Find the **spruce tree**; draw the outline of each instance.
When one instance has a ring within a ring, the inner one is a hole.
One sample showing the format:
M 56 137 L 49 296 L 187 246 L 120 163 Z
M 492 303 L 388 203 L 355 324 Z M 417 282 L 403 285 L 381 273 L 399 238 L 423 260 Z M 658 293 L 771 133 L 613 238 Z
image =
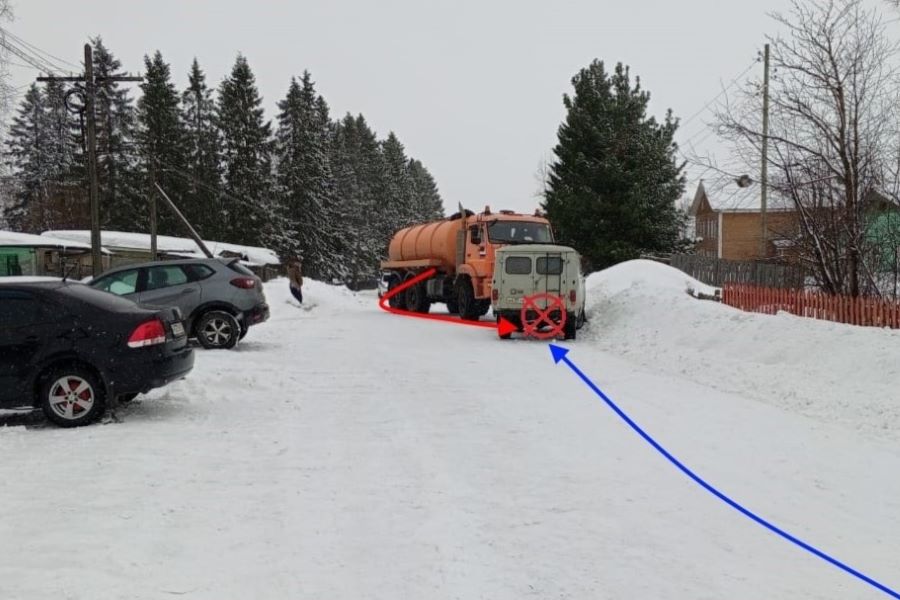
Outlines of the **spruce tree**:
M 335 205 L 334 182 L 330 161 L 330 122 L 326 102 L 316 95 L 310 72 L 304 72 L 302 82 L 292 78 L 286 97 L 279 103 L 278 128 L 276 134 L 277 176 L 279 195 L 283 213 L 291 226 L 289 239 L 282 238 L 283 252 L 299 254 L 302 258 L 306 272 L 325 279 L 342 276 L 339 262 L 335 260 L 338 253 L 340 216 Z
M 413 192 L 413 205 L 415 216 L 418 221 L 429 221 L 443 218 L 444 214 L 443 203 L 436 182 L 430 173 L 420 161 L 415 159 L 409 159 L 408 170 Z
M 386 258 L 389 240 L 397 229 L 396 211 L 390 209 L 393 203 L 384 153 L 375 133 L 369 126 L 363 115 L 359 114 L 355 119 L 356 153 L 356 161 L 363 202 L 363 209 L 368 216 L 369 222 L 368 234 L 365 244 L 366 252 L 370 254 L 371 266 L 374 275 L 377 271 L 378 260 Z
M 9 205 L 5 209 L 5 220 L 12 229 L 22 231 L 39 229 L 39 216 L 35 214 L 45 181 L 51 174 L 50 156 L 47 151 L 48 147 L 49 130 L 47 120 L 47 111 L 44 94 L 36 84 L 32 84 L 26 93 L 13 119 L 7 136 L 5 156 L 18 182 L 18 188 L 12 197 L 8 199 Z
M 171 79 L 170 68 L 158 50 L 152 58 L 145 56 L 145 74 L 141 89 L 143 94 L 138 101 L 137 112 L 138 125 L 136 138 L 139 146 L 141 179 L 143 195 L 149 205 L 150 197 L 157 197 L 157 221 L 159 234 L 178 235 L 184 228 L 173 213 L 160 201 L 154 184 L 158 183 L 179 208 L 184 209 L 186 184 L 183 174 L 185 167 L 185 135 L 180 118 L 179 105 L 179 96 Z M 148 215 L 142 215 L 145 223 Z
M 188 88 L 182 93 L 181 110 L 182 129 L 185 136 L 185 201 L 182 209 L 186 217 L 202 235 L 209 239 L 219 239 L 224 235 L 219 209 L 222 187 L 222 176 L 220 143 L 221 137 L 215 121 L 215 103 L 212 98 L 212 91 L 207 87 L 205 75 L 195 58 L 190 69 Z
M 261 97 L 256 86 L 255 78 L 246 59 L 239 54 L 229 77 L 224 80 L 220 86 L 217 108 L 217 121 L 221 134 L 225 170 L 223 199 L 219 216 L 223 223 L 221 239 L 228 242 L 258 245 L 272 235 L 271 228 L 274 217 L 275 205 L 271 197 L 272 156 L 271 124 L 265 120 Z
M 387 139 L 382 142 L 382 151 L 384 159 L 384 169 L 386 200 L 384 208 L 394 230 L 416 223 L 418 219 L 416 213 L 413 184 L 408 167 L 408 161 L 404 147 L 395 134 L 390 132 Z
M 684 177 L 676 160 L 677 147 L 673 139 L 678 125 L 670 110 L 661 124 L 646 114 L 650 95 L 641 89 L 639 78 L 632 84 L 629 69 L 620 63 L 610 75 L 601 61 L 594 61 L 573 78 L 574 96 L 564 95 L 564 104 L 568 112 L 565 122 L 559 128 L 555 162 L 551 166 L 548 189 L 543 205 L 555 229 L 560 242 L 573 245 L 587 258 L 591 269 L 601 269 L 619 262 L 639 257 L 643 251 L 670 251 L 678 240 L 679 225 L 676 204 L 684 189 Z
M 109 229 L 129 231 L 141 230 L 146 222 L 147 203 L 137 184 L 137 152 L 135 142 L 135 110 L 127 87 L 123 87 L 109 78 L 124 75 L 120 61 L 104 46 L 101 37 L 93 39 L 93 64 L 94 75 L 98 80 L 96 91 L 96 117 L 97 163 L 102 226 Z

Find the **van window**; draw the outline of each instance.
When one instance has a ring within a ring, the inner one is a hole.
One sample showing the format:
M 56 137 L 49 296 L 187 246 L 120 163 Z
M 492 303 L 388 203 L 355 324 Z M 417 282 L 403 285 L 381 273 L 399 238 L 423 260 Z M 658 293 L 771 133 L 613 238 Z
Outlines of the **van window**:
M 536 269 L 538 274 L 545 275 L 560 275 L 563 271 L 563 262 L 561 257 L 542 257 L 537 259 Z
M 512 275 L 520 275 L 531 274 L 532 268 L 532 262 L 530 257 L 507 257 L 505 264 L 505 273 Z

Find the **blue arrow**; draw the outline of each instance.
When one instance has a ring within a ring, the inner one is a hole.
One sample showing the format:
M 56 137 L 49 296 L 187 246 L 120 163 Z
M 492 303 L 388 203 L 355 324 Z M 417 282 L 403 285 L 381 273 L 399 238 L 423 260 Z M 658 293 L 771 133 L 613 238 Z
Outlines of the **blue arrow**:
M 724 494 L 701 478 L 658 443 L 625 413 L 568 358 L 569 350 L 560 346 L 549 344 L 553 359 L 556 364 L 563 362 L 598 396 L 639 435 L 676 467 L 696 483 L 728 505 L 750 519 L 795 545 L 896 599 L 900 600 L 900 593 L 882 584 L 787 532 L 759 516 Z

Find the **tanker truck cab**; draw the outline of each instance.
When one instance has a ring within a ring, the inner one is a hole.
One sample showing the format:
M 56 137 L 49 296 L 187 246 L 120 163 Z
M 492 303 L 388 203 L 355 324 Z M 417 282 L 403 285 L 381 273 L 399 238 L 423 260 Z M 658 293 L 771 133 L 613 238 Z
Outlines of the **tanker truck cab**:
M 523 330 L 522 310 L 525 297 L 547 294 L 560 298 L 560 305 L 565 307 L 564 338 L 575 339 L 577 330 L 585 323 L 585 281 L 581 268 L 581 256 L 573 248 L 550 244 L 515 244 L 496 249 L 492 284 L 492 307 L 494 315 L 499 319 L 504 318 Z M 550 317 L 558 324 L 561 318 L 560 310 L 550 311 Z M 549 306 L 546 300 L 541 300 L 537 302 L 538 309 L 545 309 Z

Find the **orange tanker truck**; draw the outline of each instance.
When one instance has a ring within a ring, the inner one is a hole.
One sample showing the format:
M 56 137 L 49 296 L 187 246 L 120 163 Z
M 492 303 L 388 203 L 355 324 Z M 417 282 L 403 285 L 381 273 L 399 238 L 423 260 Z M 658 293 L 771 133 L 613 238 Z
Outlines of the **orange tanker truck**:
M 553 234 L 548 220 L 536 211 L 534 215 L 525 215 L 506 210 L 493 213 L 487 206 L 483 213 L 477 214 L 463 210 L 446 219 L 404 228 L 395 234 L 389 244 L 388 260 L 382 262 L 381 267 L 388 281 L 388 291 L 420 273 L 434 267 L 436 275 L 390 298 L 393 307 L 427 314 L 433 302 L 445 303 L 449 312 L 468 320 L 476 320 L 487 313 L 491 304 L 491 290 L 496 249 L 511 244 L 553 244 Z

